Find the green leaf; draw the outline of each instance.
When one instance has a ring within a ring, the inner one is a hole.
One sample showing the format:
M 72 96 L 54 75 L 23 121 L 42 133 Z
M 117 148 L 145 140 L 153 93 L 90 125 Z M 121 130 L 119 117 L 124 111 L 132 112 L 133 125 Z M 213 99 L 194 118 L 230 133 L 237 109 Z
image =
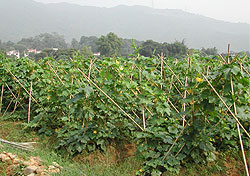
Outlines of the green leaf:
M 94 92 L 94 89 L 93 88 L 89 86 L 85 86 L 85 88 L 83 89 L 88 97 L 89 97 L 92 92 Z
M 178 133 L 178 129 L 173 126 L 169 126 L 168 129 L 169 133 L 176 134 Z
M 84 94 L 82 93 L 78 93 L 78 94 L 73 97 L 75 98 L 73 98 L 68 101 L 70 105 L 71 104 L 77 102 L 78 100 L 84 97 Z
M 212 162 L 216 160 L 216 155 L 212 152 L 210 152 L 207 157 L 206 159 L 208 162 Z

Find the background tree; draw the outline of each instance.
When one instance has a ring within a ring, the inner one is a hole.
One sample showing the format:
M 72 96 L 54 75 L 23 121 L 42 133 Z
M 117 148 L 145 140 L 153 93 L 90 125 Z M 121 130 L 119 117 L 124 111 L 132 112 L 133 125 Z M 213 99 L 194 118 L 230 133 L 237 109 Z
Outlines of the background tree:
M 81 48 L 79 43 L 74 37 L 71 42 L 71 48 L 78 49 L 80 49 Z
M 31 48 L 39 50 L 42 50 L 48 48 L 67 48 L 67 44 L 65 40 L 63 35 L 60 35 L 56 33 L 45 33 L 34 37 L 26 38 L 21 39 L 17 44 L 25 46 L 27 48 Z
M 82 46 L 84 47 L 82 47 L 80 52 L 81 54 L 84 58 L 88 58 L 89 56 L 93 55 L 92 51 L 90 50 L 88 46 L 84 45 Z
M 121 47 L 123 43 L 121 38 L 120 38 L 115 34 L 111 32 L 106 35 L 107 36 L 102 36 L 98 39 L 97 44 L 99 48 L 97 49 L 101 52 L 101 56 L 102 55 L 109 57 L 116 55 L 120 55 L 121 51 Z
M 146 42 L 142 43 L 141 47 L 140 54 L 146 57 L 149 57 L 156 56 L 159 54 L 163 53 L 165 56 L 169 57 L 175 57 L 179 58 L 179 57 L 184 55 L 187 53 L 188 49 L 186 45 L 185 46 L 184 41 L 180 42 L 176 41 L 176 42 L 170 44 L 165 42 L 166 43 L 159 43 L 152 40 L 147 40 Z
M 99 52 L 98 51 L 98 47 L 97 43 L 98 39 L 96 36 L 89 36 L 91 37 L 82 36 L 80 39 L 79 44 L 81 49 L 83 46 L 83 45 L 88 46 L 93 53 Z
M 140 54 L 146 57 L 153 57 L 151 56 L 161 54 L 162 51 L 163 53 L 162 47 L 163 46 L 159 43 L 152 40 L 147 40 L 146 42 L 142 43 L 141 47 Z
M 138 48 L 143 42 L 137 40 L 130 39 L 122 39 L 123 41 L 123 43 L 121 47 L 121 55 L 125 57 L 127 57 L 134 52 L 134 48 L 132 46 L 132 40 L 134 40 L 133 41 L 136 45 Z
M 202 47 L 201 52 L 207 55 L 213 55 L 213 56 L 218 54 L 218 51 L 216 47 L 212 47 L 214 48 L 205 48 L 207 49 L 203 48 Z

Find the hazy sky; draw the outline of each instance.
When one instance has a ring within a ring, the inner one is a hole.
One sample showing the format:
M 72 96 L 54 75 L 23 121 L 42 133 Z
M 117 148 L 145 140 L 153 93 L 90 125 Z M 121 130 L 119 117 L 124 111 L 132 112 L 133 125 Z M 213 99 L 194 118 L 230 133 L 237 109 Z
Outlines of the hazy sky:
M 157 8 L 181 9 L 188 12 L 199 14 L 217 19 L 234 22 L 241 22 L 250 24 L 250 0 L 154 0 L 154 7 Z M 46 2 L 65 2 L 74 3 L 82 5 L 87 5 L 103 7 L 111 7 L 123 4 L 126 5 L 141 5 L 148 6 L 152 7 L 152 0 L 36 0 L 36 1 L 48 3 Z

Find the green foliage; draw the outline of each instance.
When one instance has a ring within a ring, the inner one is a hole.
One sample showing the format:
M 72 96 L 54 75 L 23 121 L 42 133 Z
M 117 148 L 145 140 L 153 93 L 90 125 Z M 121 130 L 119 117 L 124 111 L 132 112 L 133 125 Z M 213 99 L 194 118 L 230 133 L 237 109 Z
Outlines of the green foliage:
M 51 49 L 45 49 L 40 53 L 37 54 L 33 57 L 37 60 L 42 59 L 45 57 L 52 57 L 57 60 L 61 60 L 59 59 L 65 60 L 69 60 L 69 59 L 74 57 L 74 56 L 77 52 L 77 50 L 75 49 L 57 49 L 59 50 Z M 88 54 L 90 53 L 88 50 Z M 86 49 L 85 54 L 87 51 Z
M 250 102 L 250 93 L 249 88 L 250 80 L 249 75 L 242 71 L 237 61 L 241 62 L 245 68 L 249 70 L 250 60 L 244 57 L 228 58 L 233 63 L 225 64 L 222 59 L 217 57 L 213 59 L 202 57 L 195 53 L 188 58 L 178 59 L 169 58 L 164 60 L 164 67 L 161 67 L 161 60 L 156 57 L 150 58 L 138 56 L 138 51 L 135 46 L 134 57 L 129 59 L 119 58 L 105 58 L 96 60 L 86 59 L 76 54 L 72 60 L 57 60 L 50 58 L 45 58 L 36 62 L 26 59 L 12 60 L 1 56 L 0 65 L 0 86 L 4 85 L 4 92 L 2 108 L 8 114 L 12 114 L 16 103 L 20 102 L 16 109 L 14 114 L 27 114 L 29 94 L 22 88 L 25 87 L 28 91 L 32 80 L 33 88 L 32 95 L 38 103 L 32 101 L 31 112 L 31 123 L 25 125 L 43 134 L 56 137 L 55 144 L 57 149 L 65 149 L 73 155 L 84 151 L 91 152 L 98 149 L 104 152 L 109 144 L 124 141 L 132 141 L 137 144 L 138 152 L 143 156 L 144 166 L 138 171 L 137 175 L 160 175 L 165 172 L 178 173 L 181 166 L 191 163 L 203 164 L 216 160 L 216 151 L 225 150 L 229 147 L 239 149 L 239 142 L 236 123 L 226 108 L 202 76 L 201 73 L 207 73 L 207 78 L 222 97 L 233 112 L 233 103 L 236 103 L 239 120 L 248 132 L 250 128 L 249 110 Z M 145 131 L 139 128 L 106 96 L 95 86 L 84 77 L 82 73 L 89 77 L 112 99 L 142 127 L 145 125 Z M 246 148 L 250 147 L 249 139 L 242 130 L 242 137 Z M 231 77 L 233 81 L 235 95 L 231 95 Z M 6 84 L 18 98 L 17 102 L 7 88 Z M 26 115 L 19 116 L 22 120 L 26 120 Z M 143 123 L 142 114 L 145 118 L 145 124 Z M 169 67 L 171 67 L 176 76 L 175 77 Z M 182 125 L 185 117 L 185 126 Z
M 34 37 L 26 38 L 21 39 L 17 44 L 22 46 L 27 49 L 28 48 L 34 48 L 38 50 L 41 50 L 49 48 L 66 48 L 67 46 L 66 42 L 65 41 L 64 36 L 60 35 L 56 33 L 45 33 L 38 35 Z
M 123 43 L 122 44 L 122 39 L 120 38 L 115 34 L 111 32 L 105 36 L 101 36 L 98 40 L 96 44 L 97 44 L 99 48 L 98 50 L 102 53 L 100 54 L 108 57 L 115 56 L 113 55 L 119 56 L 120 54 L 120 50 Z
M 93 55 L 92 51 L 90 50 L 88 46 L 84 45 L 81 49 L 81 54 L 84 58 L 88 58 L 88 57 Z
M 206 55 L 211 56 L 217 55 L 218 53 L 218 51 L 216 47 L 212 47 L 214 48 L 205 48 L 207 49 L 203 48 L 202 47 L 201 52 Z
M 141 50 L 140 49 L 140 54 L 146 57 L 151 57 L 161 55 L 163 52 L 164 56 L 171 57 L 180 57 L 186 55 L 186 54 L 188 50 L 187 46 L 184 43 L 184 41 L 180 42 L 177 42 L 177 41 L 171 44 L 164 42 L 166 43 L 160 43 L 150 40 L 145 41 L 147 42 L 142 43 Z

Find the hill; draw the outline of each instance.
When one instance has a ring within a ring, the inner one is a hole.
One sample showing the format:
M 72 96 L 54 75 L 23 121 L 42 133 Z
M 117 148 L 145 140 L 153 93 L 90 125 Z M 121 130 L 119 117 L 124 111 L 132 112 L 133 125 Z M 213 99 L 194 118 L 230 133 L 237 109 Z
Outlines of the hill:
M 212 47 L 216 46 L 220 51 L 225 51 L 227 44 L 230 43 L 234 51 L 250 50 L 250 25 L 241 23 L 231 23 L 217 20 L 194 14 L 189 13 L 179 10 L 166 9 L 162 10 L 141 6 L 119 6 L 111 8 L 106 8 L 83 6 L 64 3 L 45 4 L 29 0 L 0 0 L 0 14 L 1 18 L 0 33 L 0 39 L 4 41 L 10 40 L 15 41 L 19 40 L 24 37 L 28 37 L 47 32 L 56 32 L 65 36 L 68 41 L 74 38 L 79 38 L 82 36 L 99 36 L 110 32 L 114 32 L 120 36 L 126 38 L 134 38 L 140 40 L 152 39 L 161 42 L 172 42 L 176 40 L 182 41 L 184 39 L 189 47 L 195 48 L 208 47 Z

